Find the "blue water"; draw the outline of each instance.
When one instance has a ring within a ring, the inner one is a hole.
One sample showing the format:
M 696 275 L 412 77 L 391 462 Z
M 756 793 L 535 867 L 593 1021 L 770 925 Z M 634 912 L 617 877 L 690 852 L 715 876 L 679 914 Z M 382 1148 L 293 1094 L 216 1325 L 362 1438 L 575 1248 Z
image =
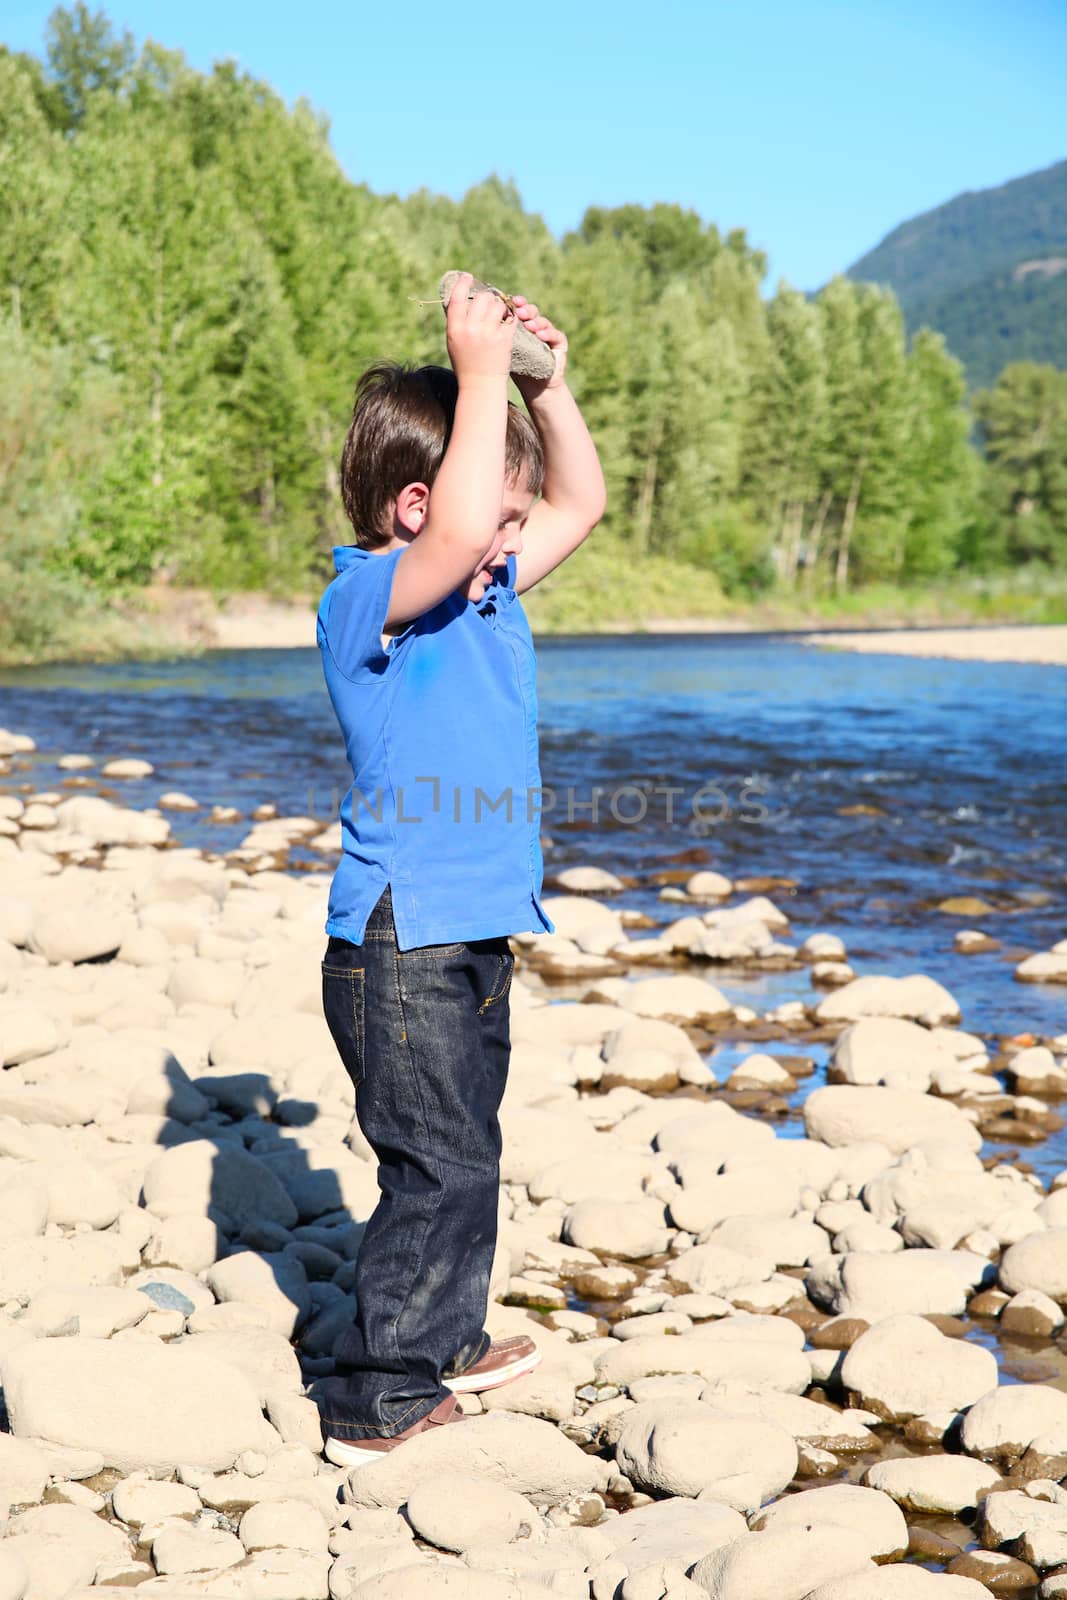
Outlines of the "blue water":
M 1020 956 L 1067 935 L 1067 669 L 853 654 L 804 646 L 794 635 L 671 635 L 552 638 L 538 641 L 543 780 L 557 800 L 544 817 L 546 876 L 574 863 L 597 862 L 637 881 L 622 900 L 663 919 L 679 915 L 652 880 L 662 869 L 710 866 L 732 877 L 774 875 L 794 880 L 770 893 L 793 921 L 792 940 L 821 929 L 841 935 L 859 972 L 928 972 L 961 1001 L 964 1026 L 980 1033 L 1067 1032 L 1067 987 L 1019 985 L 1011 975 Z M 65 777 L 53 764 L 63 752 L 144 756 L 157 768 L 151 779 L 99 786 L 127 803 L 147 807 L 173 787 L 247 813 L 262 801 L 330 823 L 350 778 L 315 650 L 265 649 L 141 663 L 0 670 L 0 725 L 33 735 L 39 748 L 28 772 L 12 774 L 5 786 L 54 787 Z M 723 977 L 723 990 L 762 1009 L 785 998 L 811 998 L 806 973 Z M 176 838 L 214 849 L 236 846 L 249 827 L 169 812 Z M 952 947 L 956 928 L 977 925 L 1004 942 L 998 953 L 961 958 Z M 961 919 L 931 909 L 938 899 L 978 894 L 996 909 Z M 877 810 L 842 816 L 856 805 Z

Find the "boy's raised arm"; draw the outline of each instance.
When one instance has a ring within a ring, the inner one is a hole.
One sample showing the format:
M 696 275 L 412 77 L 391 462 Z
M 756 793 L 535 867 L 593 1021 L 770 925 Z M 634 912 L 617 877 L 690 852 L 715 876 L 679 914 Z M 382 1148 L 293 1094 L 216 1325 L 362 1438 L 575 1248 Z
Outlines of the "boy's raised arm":
M 545 457 L 543 496 L 531 510 L 524 531 L 523 549 L 516 557 L 516 592 L 524 592 L 565 560 L 582 543 L 602 516 L 606 505 L 606 487 L 596 448 L 576 401 L 565 381 L 567 337 L 522 296 L 513 297 L 518 318 L 556 352 L 556 370 L 550 379 L 542 381 L 519 376 L 514 379 L 542 439 Z
M 432 486 L 408 485 L 403 513 L 416 536 L 396 564 L 386 621 L 393 630 L 432 608 L 469 578 L 495 542 L 504 483 L 508 376 L 514 322 L 506 307 L 492 295 L 466 296 L 470 284 L 459 279 L 447 310 L 447 345 L 459 387 L 454 419 L 445 455 Z

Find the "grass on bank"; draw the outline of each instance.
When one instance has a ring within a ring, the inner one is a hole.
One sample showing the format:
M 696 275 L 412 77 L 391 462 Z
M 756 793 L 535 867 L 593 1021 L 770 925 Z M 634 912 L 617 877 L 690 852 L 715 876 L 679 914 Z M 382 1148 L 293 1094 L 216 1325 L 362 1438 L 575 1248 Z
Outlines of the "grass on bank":
M 1067 623 L 1067 575 L 1036 567 L 983 577 L 963 577 L 924 586 L 873 585 L 836 597 L 805 598 L 793 592 L 768 592 L 751 601 L 726 596 L 711 571 L 655 554 L 637 563 L 592 542 L 523 598 L 535 634 L 656 631 L 659 626 L 706 628 L 799 629 L 957 625 Z M 143 590 L 111 598 L 64 574 L 20 570 L 0 558 L 0 666 L 13 667 L 63 661 L 83 662 L 196 655 L 212 645 L 211 616 L 227 596 L 204 590 Z

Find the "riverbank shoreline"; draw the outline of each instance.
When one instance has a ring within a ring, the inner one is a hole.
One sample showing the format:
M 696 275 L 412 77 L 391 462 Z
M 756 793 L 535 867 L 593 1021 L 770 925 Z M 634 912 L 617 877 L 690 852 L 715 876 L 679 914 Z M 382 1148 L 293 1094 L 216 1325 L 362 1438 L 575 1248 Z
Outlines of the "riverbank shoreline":
M 861 652 L 989 662 L 1022 663 L 1067 667 L 1067 625 L 1049 624 L 1018 625 L 983 624 L 951 628 L 941 627 L 898 629 L 824 630 L 806 635 L 802 642 L 808 645 Z
M 595 627 L 566 628 L 547 624 L 539 615 L 536 595 L 527 605 L 534 634 L 538 639 L 657 635 L 769 635 L 795 637 L 808 645 L 855 651 L 979 661 L 1067 665 L 1067 623 L 1008 620 L 902 616 L 898 608 L 875 605 L 848 620 L 790 613 L 783 605 L 769 602 L 727 614 L 604 619 Z M 90 633 L 75 649 L 42 656 L 6 653 L 0 641 L 0 668 L 32 667 L 58 661 L 99 662 L 196 656 L 208 651 L 315 648 L 316 603 L 310 598 L 288 601 L 256 590 L 219 598 L 206 589 L 177 589 L 159 585 L 113 602 L 97 635 Z

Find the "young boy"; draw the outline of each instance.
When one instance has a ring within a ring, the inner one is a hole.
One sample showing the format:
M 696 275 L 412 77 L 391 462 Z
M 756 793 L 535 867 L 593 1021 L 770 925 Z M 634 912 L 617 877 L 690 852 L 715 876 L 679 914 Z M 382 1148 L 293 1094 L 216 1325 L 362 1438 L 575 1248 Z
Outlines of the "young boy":
M 519 596 L 576 550 L 603 514 L 606 492 L 595 447 L 565 380 L 567 337 L 524 298 L 474 294 L 466 273 L 456 283 L 446 312 L 451 369 L 378 364 L 361 379 L 342 459 L 342 494 L 357 544 L 333 550 L 337 571 L 320 604 L 316 631 L 326 679 L 355 779 L 341 807 L 343 854 L 331 886 L 322 975 L 325 1019 L 356 1089 L 356 1117 L 378 1160 L 379 1202 L 366 1227 L 357 1263 L 355 1321 L 335 1344 L 336 1374 L 312 1385 L 331 1462 L 363 1466 L 427 1429 L 462 1420 L 456 1394 L 493 1388 L 533 1369 L 540 1355 L 525 1335 L 493 1343 L 483 1329 L 497 1228 L 501 1102 L 509 1061 L 510 933 L 555 930 L 543 906 L 534 646 Z M 516 317 L 554 352 L 555 370 L 548 380 L 515 379 L 531 415 L 508 403 L 507 384 Z

